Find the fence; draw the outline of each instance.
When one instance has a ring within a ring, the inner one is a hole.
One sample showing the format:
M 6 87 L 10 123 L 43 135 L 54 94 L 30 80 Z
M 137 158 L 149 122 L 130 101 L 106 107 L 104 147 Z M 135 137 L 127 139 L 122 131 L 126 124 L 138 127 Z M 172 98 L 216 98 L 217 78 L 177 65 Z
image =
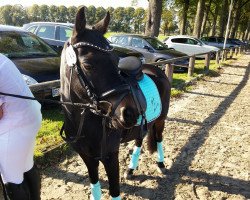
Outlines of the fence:
M 216 53 L 216 62 L 219 66 L 222 61 L 224 61 L 228 59 L 228 53 L 230 58 L 231 58 L 235 55 L 241 54 L 241 53 L 246 51 L 246 46 L 242 46 L 233 48 L 228 48 L 215 52 L 210 52 L 192 55 L 190 56 L 185 56 L 158 62 L 150 63 L 147 64 L 157 65 L 157 66 L 161 65 L 165 65 L 165 73 L 171 84 L 173 80 L 174 64 L 176 62 L 185 59 L 189 58 L 188 74 L 189 77 L 193 76 L 195 64 L 195 60 L 197 56 L 205 55 L 204 69 L 205 73 L 209 71 L 210 61 L 210 57 L 211 53 Z M 60 80 L 57 80 L 53 81 L 44 82 L 36 84 L 30 86 L 31 91 L 34 93 L 43 90 L 55 88 L 59 88 L 60 86 Z
M 197 56 L 200 56 L 205 55 L 204 67 L 204 71 L 207 72 L 209 71 L 210 62 L 211 58 L 210 60 L 211 53 L 216 53 L 216 59 L 215 57 L 216 63 L 216 64 L 220 65 L 221 62 L 227 60 L 228 58 L 228 53 L 231 59 L 235 54 L 236 56 L 244 51 L 245 52 L 246 51 L 246 47 L 244 46 L 238 46 L 240 47 L 228 48 L 214 52 L 210 52 L 192 55 L 190 56 L 185 56 L 177 58 L 171 59 L 164 61 L 151 63 L 149 64 L 157 65 L 161 65 L 166 64 L 165 71 L 165 73 L 171 83 L 172 83 L 173 79 L 174 63 L 181 60 L 186 59 L 188 58 L 189 60 L 188 72 L 188 76 L 193 76 L 195 64 L 195 60 Z

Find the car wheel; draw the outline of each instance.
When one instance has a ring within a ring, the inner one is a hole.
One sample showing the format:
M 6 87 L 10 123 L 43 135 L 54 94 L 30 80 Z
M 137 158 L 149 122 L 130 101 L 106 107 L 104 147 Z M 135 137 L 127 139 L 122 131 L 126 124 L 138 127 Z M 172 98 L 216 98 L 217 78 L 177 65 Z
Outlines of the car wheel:
M 212 52 L 210 55 L 210 59 L 213 60 L 216 58 L 216 52 Z

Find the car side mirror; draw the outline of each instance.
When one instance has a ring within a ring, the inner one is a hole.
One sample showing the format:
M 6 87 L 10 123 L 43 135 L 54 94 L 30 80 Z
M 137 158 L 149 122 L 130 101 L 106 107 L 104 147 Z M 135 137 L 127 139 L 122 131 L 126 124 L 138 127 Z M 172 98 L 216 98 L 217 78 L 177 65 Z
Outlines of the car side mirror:
M 146 45 L 142 48 L 149 50 L 147 51 L 152 52 L 153 52 L 153 49 Z

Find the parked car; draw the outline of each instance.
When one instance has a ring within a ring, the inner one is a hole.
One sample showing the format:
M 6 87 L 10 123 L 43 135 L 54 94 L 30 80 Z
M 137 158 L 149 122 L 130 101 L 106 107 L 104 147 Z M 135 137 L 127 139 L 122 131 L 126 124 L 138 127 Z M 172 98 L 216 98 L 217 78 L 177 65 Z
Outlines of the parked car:
M 59 52 L 61 52 L 63 48 L 65 41 L 66 41 L 71 37 L 73 30 L 74 24 L 68 23 L 45 22 L 30 22 L 32 23 L 25 24 L 23 25 L 23 29 L 24 29 L 31 32 L 35 34 L 44 40 L 55 49 Z
M 171 36 L 167 38 L 164 42 L 170 49 L 173 49 L 184 53 L 191 56 L 192 55 L 197 54 L 206 53 L 211 51 L 211 59 L 214 59 L 216 56 L 216 52 L 219 51 L 219 48 L 212 46 L 207 45 L 205 44 L 200 40 L 194 37 L 181 35 L 177 35 L 179 36 Z M 201 56 L 196 56 L 199 57 L 204 58 L 204 55 L 199 55 Z
M 234 38 L 228 38 L 227 41 L 233 44 L 237 45 L 242 46 L 246 45 L 244 42 L 238 39 Z
M 210 37 L 202 37 L 201 39 L 205 44 L 209 45 L 214 46 L 220 49 L 223 49 L 224 45 L 224 37 L 220 37 L 212 36 Z M 238 46 L 238 44 L 229 39 L 227 39 L 227 42 L 225 47 L 228 48 L 233 48 Z
M 60 76 L 60 57 L 58 53 L 45 42 L 41 39 L 35 35 L 31 33 L 20 28 L 14 27 L 12 26 L 0 25 L 0 52 L 6 56 L 14 62 L 19 70 L 22 74 L 27 84 L 30 85 L 47 81 L 57 80 Z M 51 88 L 49 89 L 44 89 L 35 93 L 35 96 L 42 98 L 49 98 L 53 96 L 59 96 L 58 88 Z
M 33 33 L 40 37 L 44 40 L 55 49 L 59 52 L 61 52 L 63 48 L 65 41 L 66 41 L 71 37 L 73 30 L 74 24 L 68 23 L 45 22 L 44 22 L 31 22 L 33 23 L 24 24 L 23 29 L 24 29 Z M 122 58 L 128 56 L 134 56 L 139 57 L 143 64 L 144 62 L 145 64 L 145 59 L 143 55 L 137 51 L 133 51 L 132 49 L 125 48 L 118 45 L 115 45 L 111 44 L 112 47 L 113 45 L 114 51 L 120 58 Z
M 118 34 L 120 35 L 115 35 L 108 38 L 112 43 L 131 48 L 142 53 L 144 56 L 147 64 L 148 63 L 157 62 L 184 56 L 188 56 L 186 54 L 173 50 L 168 49 L 168 47 L 157 39 L 157 38 L 147 36 L 132 34 Z M 175 72 L 180 71 L 187 71 L 187 69 L 189 61 L 188 59 L 183 59 L 183 60 L 175 62 L 174 65 L 175 69 L 174 67 Z M 164 66 L 166 65 L 159 66 L 163 68 L 166 67 Z

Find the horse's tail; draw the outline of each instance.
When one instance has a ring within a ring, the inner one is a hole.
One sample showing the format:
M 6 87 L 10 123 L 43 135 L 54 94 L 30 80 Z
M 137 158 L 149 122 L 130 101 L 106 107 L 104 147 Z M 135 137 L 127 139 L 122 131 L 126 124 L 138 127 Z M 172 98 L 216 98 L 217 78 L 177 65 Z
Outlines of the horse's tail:
M 157 142 L 162 142 L 163 136 L 162 134 L 164 129 L 164 119 L 157 119 L 154 123 L 150 130 L 149 130 L 147 138 L 147 144 L 148 150 L 151 154 L 157 151 Z

